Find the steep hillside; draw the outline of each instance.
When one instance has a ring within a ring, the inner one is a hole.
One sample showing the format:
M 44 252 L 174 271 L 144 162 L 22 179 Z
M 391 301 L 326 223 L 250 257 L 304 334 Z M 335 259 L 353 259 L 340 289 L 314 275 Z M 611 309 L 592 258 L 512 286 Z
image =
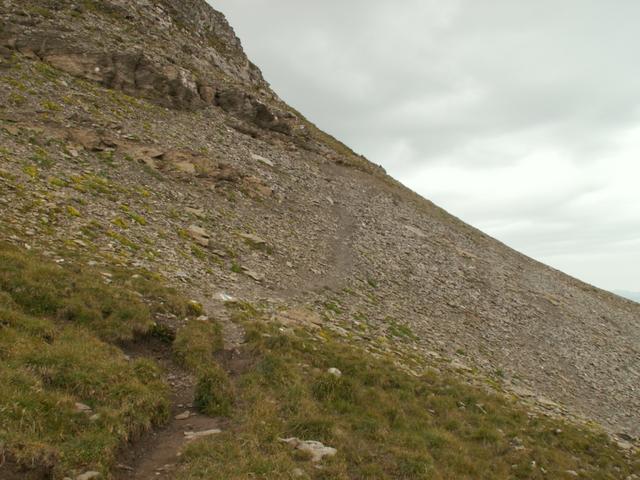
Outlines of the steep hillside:
M 279 99 L 249 60 L 225 18 L 201 0 L 5 0 L 0 2 L 0 236 L 12 257 L 26 255 L 21 267 L 0 271 L 0 307 L 27 316 L 19 320 L 0 309 L 0 335 L 36 336 L 24 342 L 53 342 L 39 331 L 67 328 L 80 317 L 65 307 L 32 309 L 39 287 L 13 288 L 28 262 L 55 264 L 136 292 L 150 311 L 126 338 L 102 336 L 97 328 L 112 307 L 97 307 L 78 328 L 109 355 L 152 358 L 165 369 L 165 384 L 142 374 L 134 389 L 142 400 L 171 387 L 157 406 L 146 402 L 139 418 L 115 409 L 111 392 L 95 393 L 48 380 L 59 374 L 2 342 L 0 358 L 31 377 L 33 390 L 61 396 L 69 417 L 75 400 L 106 413 L 111 434 L 100 438 L 110 453 L 102 458 L 68 443 L 54 447 L 36 435 L 42 423 L 25 433 L 19 415 L 0 426 L 0 448 L 9 460 L 0 466 L 0 478 L 58 478 L 92 468 L 124 478 L 206 478 L 214 472 L 235 478 L 451 478 L 638 478 L 633 447 L 640 433 L 640 306 L 585 284 L 523 256 L 455 218 L 392 180 L 382 170 L 318 129 Z M 198 407 L 189 429 L 220 429 L 224 439 L 191 443 L 182 463 L 175 466 L 187 426 L 173 420 L 165 430 L 139 438 L 141 432 L 167 419 L 167 404 L 176 413 Z M 319 441 L 339 448 L 336 458 L 314 468 L 276 439 L 279 435 Z M 136 286 L 136 275 L 181 292 L 180 301 Z M 15 397 L 0 397 L 0 412 L 15 404 L 29 411 L 32 396 L 18 389 Z M 86 281 L 65 276 L 63 291 L 46 295 L 68 295 Z M 69 431 L 53 421 L 59 439 L 88 427 L 86 418 Z M 134 441 L 131 451 L 118 453 L 118 442 Z M 608 431 L 618 446 L 590 431 Z M 413 419 L 425 435 L 411 436 Z M 325 373 L 330 366 L 341 369 L 342 376 Z M 48 325 L 32 327 L 33 316 Z M 92 290 L 90 299 L 108 294 Z M 123 372 L 136 367 L 119 362 Z M 447 452 L 459 452 L 457 464 Z M 72 358 L 87 362 L 85 353 Z

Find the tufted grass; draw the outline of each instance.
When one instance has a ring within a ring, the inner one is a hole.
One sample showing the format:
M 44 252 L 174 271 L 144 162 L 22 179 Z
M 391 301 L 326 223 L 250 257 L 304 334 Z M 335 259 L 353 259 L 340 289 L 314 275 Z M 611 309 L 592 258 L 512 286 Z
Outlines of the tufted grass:
M 193 443 L 185 451 L 176 479 L 185 480 L 220 478 L 231 480 L 251 478 L 272 479 L 306 478 L 315 479 L 429 479 L 433 480 L 522 479 L 571 479 L 573 470 L 588 479 L 620 479 L 640 470 L 638 459 L 627 458 L 604 434 L 530 414 L 511 400 L 462 383 L 458 378 L 433 371 L 414 377 L 400 370 L 385 359 L 378 359 L 337 339 L 321 341 L 308 332 L 284 330 L 262 321 L 247 324 L 248 336 L 244 354 L 252 360 L 243 373 L 233 379 L 237 407 L 232 415 L 235 427 L 219 436 Z M 337 457 L 323 460 L 319 468 L 277 439 L 292 436 L 305 440 L 316 440 L 338 449 Z M 326 371 L 333 366 L 344 374 L 338 379 Z M 294 477 L 294 469 L 301 469 L 305 476 Z M 247 317 L 247 308 L 242 308 L 239 316 Z
M 188 304 L 176 293 L 161 286 L 152 275 L 112 270 L 108 281 L 103 273 L 76 266 L 63 267 L 34 254 L 0 243 L 0 386 L 0 457 L 8 461 L 0 463 L 0 478 L 14 474 L 5 468 L 24 469 L 25 479 L 31 470 L 42 472 L 43 478 L 59 478 L 89 469 L 101 471 L 106 475 L 113 465 L 118 449 L 126 442 L 167 419 L 169 412 L 168 390 L 157 364 L 147 359 L 129 360 L 115 344 L 146 333 L 153 324 L 152 314 L 161 312 L 186 313 Z M 76 401 L 91 407 L 89 413 L 78 411 Z

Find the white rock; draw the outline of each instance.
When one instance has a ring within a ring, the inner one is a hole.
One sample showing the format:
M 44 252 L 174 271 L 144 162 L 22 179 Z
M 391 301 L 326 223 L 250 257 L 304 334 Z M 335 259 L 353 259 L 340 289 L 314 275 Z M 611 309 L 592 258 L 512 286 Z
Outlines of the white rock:
M 184 420 L 188 419 L 191 415 L 191 412 L 187 410 L 188 411 L 186 411 L 175 416 L 175 419 L 178 420 Z
M 327 373 L 337 378 L 339 378 L 342 376 L 342 372 L 338 369 L 333 367 L 327 370 Z
M 236 300 L 234 297 L 223 292 L 222 291 L 219 295 L 220 300 L 224 302 L 235 302 Z
M 94 471 L 88 471 L 76 477 L 76 480 L 89 480 L 96 479 L 101 477 L 101 473 Z
M 92 411 L 91 407 L 85 404 L 78 402 L 77 403 L 76 401 L 75 406 L 76 411 L 86 413 L 88 413 Z
M 316 441 L 303 441 L 297 438 L 293 437 L 291 438 L 283 439 L 279 439 L 281 442 L 286 443 L 295 449 L 309 454 L 312 462 L 320 462 L 325 457 L 332 457 L 336 455 L 337 451 L 335 448 L 326 446 L 320 442 Z
M 270 160 L 262 156 L 255 154 L 252 153 L 251 156 L 253 160 L 258 161 L 271 167 L 275 166 L 274 165 L 274 163 Z
M 187 440 L 194 440 L 200 438 L 206 437 L 221 433 L 221 430 L 217 429 L 209 429 L 211 430 L 199 431 L 201 432 L 188 431 L 184 432 L 184 436 L 185 436 Z

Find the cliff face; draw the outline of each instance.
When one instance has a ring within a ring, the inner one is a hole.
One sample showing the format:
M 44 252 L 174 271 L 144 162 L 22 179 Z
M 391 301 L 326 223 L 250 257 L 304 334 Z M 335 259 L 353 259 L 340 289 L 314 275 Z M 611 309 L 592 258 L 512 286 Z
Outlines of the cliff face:
M 470 378 L 480 377 L 549 413 L 566 417 L 584 416 L 601 424 L 628 443 L 640 434 L 640 305 L 596 289 L 523 256 L 455 218 L 387 177 L 384 172 L 317 129 L 278 98 L 243 52 L 239 41 L 223 16 L 201 0 L 85 0 L 0 0 L 1 105 L 0 234 L 4 240 L 43 251 L 62 261 L 67 253 L 97 265 L 115 263 L 158 272 L 218 314 L 230 339 L 241 335 L 220 309 L 220 299 L 231 297 L 264 304 L 272 318 L 290 324 L 318 327 L 375 355 L 390 355 L 408 371 L 420 371 L 426 362 Z
M 76 2 L 66 0 L 31 4 L 5 3 L 0 41 L 6 52 L 13 50 L 29 57 L 42 60 L 63 71 L 133 95 L 144 97 L 168 107 L 191 110 L 217 105 L 263 128 L 288 131 L 291 126 L 279 116 L 295 117 L 276 108 L 277 97 L 272 93 L 257 67 L 246 58 L 238 39 L 222 14 L 213 10 L 204 1 L 162 2 L 119 0 Z M 39 9 L 47 9 L 48 15 L 38 15 Z

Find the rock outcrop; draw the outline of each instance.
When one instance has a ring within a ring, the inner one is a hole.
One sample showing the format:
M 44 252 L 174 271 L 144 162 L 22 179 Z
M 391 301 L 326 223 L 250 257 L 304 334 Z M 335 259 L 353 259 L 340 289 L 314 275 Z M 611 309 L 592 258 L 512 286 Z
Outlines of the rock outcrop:
M 285 109 L 263 78 L 259 69 L 248 60 L 237 37 L 223 15 L 209 7 L 204 0 L 170 1 L 110 0 L 79 3 L 66 0 L 54 1 L 40 0 L 41 7 L 56 10 L 56 20 L 34 14 L 37 10 L 21 9 L 17 2 L 6 2 L 2 10 L 3 19 L 0 25 L 0 52 L 7 56 L 14 52 L 42 60 L 65 72 L 135 96 L 146 98 L 171 108 L 192 110 L 217 105 L 234 116 L 259 128 L 290 134 L 296 117 Z M 135 31 L 134 42 L 127 41 L 123 32 Z M 103 31 L 100 36 L 90 34 L 97 29 Z

